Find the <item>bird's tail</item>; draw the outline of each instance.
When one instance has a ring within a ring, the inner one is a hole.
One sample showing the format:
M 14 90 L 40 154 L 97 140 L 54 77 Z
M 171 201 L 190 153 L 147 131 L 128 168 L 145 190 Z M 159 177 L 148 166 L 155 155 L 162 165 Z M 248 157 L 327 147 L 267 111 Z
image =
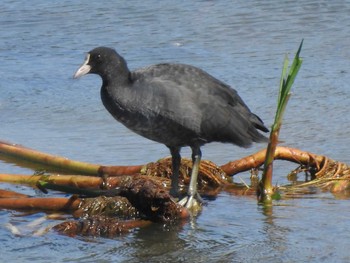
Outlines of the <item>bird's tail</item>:
M 252 113 L 251 120 L 252 124 L 253 122 L 253 126 L 251 130 L 249 131 L 252 138 L 254 142 L 268 142 L 269 139 L 258 131 L 258 130 L 262 131 L 266 133 L 269 132 L 269 129 L 265 126 L 263 122 L 257 115 L 253 114 Z

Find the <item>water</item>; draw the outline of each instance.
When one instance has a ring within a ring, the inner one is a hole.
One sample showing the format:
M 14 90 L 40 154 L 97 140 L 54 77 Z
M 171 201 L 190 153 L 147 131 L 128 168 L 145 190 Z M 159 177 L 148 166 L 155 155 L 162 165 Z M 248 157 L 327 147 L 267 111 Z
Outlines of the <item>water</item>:
M 0 12 L 0 124 L 0 139 L 22 144 L 42 151 L 84 161 L 105 164 L 142 164 L 170 155 L 165 147 L 135 135 L 113 120 L 102 106 L 99 96 L 100 79 L 94 75 L 77 80 L 72 80 L 72 75 L 84 59 L 84 53 L 99 45 L 114 47 L 126 58 L 131 69 L 154 63 L 169 61 L 194 64 L 235 87 L 251 109 L 261 117 L 269 127 L 272 123 L 275 109 L 280 72 L 285 53 L 294 54 L 302 38 L 305 39 L 302 55 L 304 63 L 293 88 L 293 95 L 288 106 L 281 135 L 286 145 L 329 156 L 337 160 L 350 163 L 348 140 L 350 117 L 348 113 L 350 97 L 348 90 L 350 58 L 350 1 L 344 1 L 167 1 L 16 1 L 4 0 Z M 349 200 L 339 200 L 327 193 L 277 202 L 270 212 L 257 205 L 254 198 L 221 193 L 215 200 L 210 201 L 196 220 L 170 229 L 157 225 L 114 239 L 86 238 L 74 239 L 60 236 L 53 232 L 34 238 L 28 224 L 44 214 L 25 215 L 7 210 L 0 211 L 1 262 L 236 262 L 349 262 L 348 242 L 350 235 L 348 230 Z M 213 143 L 202 148 L 204 158 L 220 164 L 252 153 L 262 148 L 259 144 L 249 149 L 240 149 L 234 146 Z M 275 183 L 286 183 L 285 175 L 293 166 L 281 161 L 276 168 Z M 20 173 L 31 174 L 31 170 L 0 161 L 0 171 L 4 173 Z M 28 187 L 3 184 L 2 188 L 33 194 L 38 194 Z M 22 228 L 23 235 L 14 235 L 5 226 L 7 222 Z M 189 150 L 184 148 L 183 155 L 189 155 Z M 43 227 L 56 221 L 42 223 Z

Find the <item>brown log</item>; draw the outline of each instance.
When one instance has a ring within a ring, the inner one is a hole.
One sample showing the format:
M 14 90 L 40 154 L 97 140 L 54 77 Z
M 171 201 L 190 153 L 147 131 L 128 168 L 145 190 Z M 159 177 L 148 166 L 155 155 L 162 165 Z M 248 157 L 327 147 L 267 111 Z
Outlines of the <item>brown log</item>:
M 56 211 L 70 211 L 75 210 L 79 207 L 81 200 L 76 198 L 0 198 L 0 208 L 4 209 L 25 210 L 35 210 Z
M 103 183 L 103 179 L 99 177 L 90 176 L 68 175 L 33 175 L 7 174 L 0 174 L 0 182 L 3 182 L 19 184 L 36 185 L 39 180 L 50 182 L 60 185 L 65 185 L 80 188 L 95 188 L 99 187 Z
M 6 155 L 27 161 L 29 161 L 47 166 L 51 166 L 58 169 L 62 170 L 66 170 L 80 172 L 84 171 L 83 175 L 86 174 L 96 175 L 99 167 L 99 165 L 96 165 L 82 162 L 74 161 L 68 159 L 63 157 L 52 155 L 40 152 L 20 145 L 12 144 L 6 142 L 0 141 L 0 154 Z
M 299 150 L 294 148 L 277 146 L 275 153 L 275 159 L 285 160 L 300 164 L 309 165 L 314 165 L 320 167 L 325 158 L 325 156 L 315 154 Z M 264 162 L 266 153 L 266 149 L 263 150 L 238 160 L 230 162 L 226 164 L 221 166 L 221 169 L 230 175 L 235 175 L 235 174 L 255 168 L 259 168 Z
M 0 159 L 4 159 L 7 155 L 7 157 L 12 157 L 11 163 L 12 162 L 18 163 L 20 160 L 27 161 L 34 163 L 38 165 L 43 165 L 48 168 L 54 171 L 59 171 L 72 172 L 80 174 L 89 175 L 96 175 L 107 174 L 110 176 L 114 176 L 126 174 L 131 174 L 141 171 L 142 165 L 130 166 L 103 166 L 96 164 L 92 164 L 78 161 L 70 160 L 64 157 L 52 155 L 34 150 L 20 145 L 8 143 L 9 142 L 0 141 L 0 154 L 4 156 Z
M 0 198 L 28 198 L 29 196 L 24 194 L 18 193 L 13 191 L 0 189 Z
M 112 176 L 129 175 L 140 173 L 141 169 L 145 166 L 143 165 L 137 165 L 133 166 L 100 166 L 98 170 L 98 175 L 103 176 L 101 175 L 106 175 L 112 177 Z

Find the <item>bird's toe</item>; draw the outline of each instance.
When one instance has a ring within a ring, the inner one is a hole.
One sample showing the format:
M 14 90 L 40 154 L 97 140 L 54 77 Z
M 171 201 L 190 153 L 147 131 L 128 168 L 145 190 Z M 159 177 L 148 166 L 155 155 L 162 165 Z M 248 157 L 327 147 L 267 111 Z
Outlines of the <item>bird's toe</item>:
M 184 207 L 188 209 L 192 214 L 192 215 L 196 215 L 200 212 L 202 208 L 202 204 L 204 203 L 202 199 L 198 193 L 197 193 L 194 195 L 186 196 L 186 197 L 182 199 L 177 203 Z

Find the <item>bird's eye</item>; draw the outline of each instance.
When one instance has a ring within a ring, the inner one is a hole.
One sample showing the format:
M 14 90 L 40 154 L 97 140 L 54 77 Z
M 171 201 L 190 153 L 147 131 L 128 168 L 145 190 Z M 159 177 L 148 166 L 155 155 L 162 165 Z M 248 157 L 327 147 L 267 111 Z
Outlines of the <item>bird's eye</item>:
M 97 54 L 96 59 L 97 62 L 101 63 L 102 62 L 102 58 L 101 54 Z

